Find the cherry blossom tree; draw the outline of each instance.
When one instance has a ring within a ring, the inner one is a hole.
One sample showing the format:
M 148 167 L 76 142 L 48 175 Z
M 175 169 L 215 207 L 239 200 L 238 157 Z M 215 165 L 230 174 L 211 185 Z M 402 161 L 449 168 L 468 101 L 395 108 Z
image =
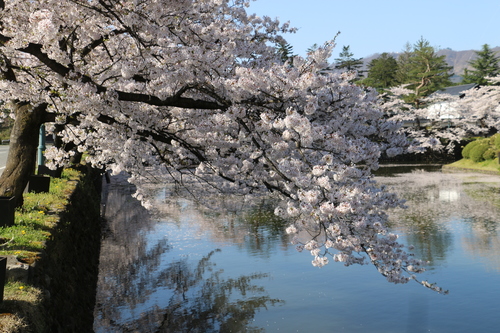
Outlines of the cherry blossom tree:
M 477 135 L 486 135 L 500 130 L 500 87 L 498 86 L 500 83 L 500 76 L 485 78 L 492 84 L 476 87 L 464 92 L 464 97 L 456 101 L 457 104 L 461 113 L 462 118 L 469 120 L 467 130 Z
M 412 147 L 417 151 L 423 152 L 427 150 L 442 151 L 451 154 L 455 150 L 462 140 L 476 136 L 485 136 L 490 135 L 500 130 L 500 88 L 495 84 L 500 82 L 500 77 L 488 78 L 492 85 L 473 87 L 463 92 L 459 95 L 451 95 L 438 92 L 421 100 L 422 107 L 417 108 L 413 104 L 405 102 L 405 97 L 412 92 L 403 86 L 391 88 L 389 92 L 383 95 L 381 99 L 381 108 L 389 119 L 403 125 L 406 135 L 412 142 Z
M 324 72 L 334 44 L 330 42 L 310 53 L 307 58 L 297 56 L 284 64 L 274 46 L 287 44 L 280 34 L 294 31 L 287 23 L 246 14 L 247 2 L 242 0 L 44 0 L 36 1 L 12 0 L 1 4 L 0 50 L 4 80 L 0 84 L 0 99 L 11 101 L 16 122 L 22 122 L 18 108 L 30 109 L 30 116 L 40 115 L 34 123 L 53 121 L 52 129 L 72 150 L 54 147 L 45 152 L 52 166 L 66 163 L 72 154 L 85 152 L 87 163 L 116 172 L 126 171 L 137 188 L 136 197 L 148 206 L 152 183 L 175 183 L 201 201 L 220 194 L 243 196 L 269 194 L 278 198 L 275 214 L 289 221 L 288 231 L 297 247 L 311 252 L 314 266 L 323 266 L 331 259 L 347 266 L 354 264 L 373 264 L 389 282 L 402 283 L 414 280 L 441 293 L 441 288 L 416 278 L 416 273 L 423 272 L 422 262 L 413 258 L 388 230 L 386 209 L 403 205 L 402 201 L 374 182 L 370 171 L 377 168 L 380 154 L 394 155 L 405 151 L 408 142 L 396 123 L 385 120 L 375 93 L 351 84 L 353 74 Z
M 381 108 L 384 112 L 389 120 L 399 123 L 403 127 L 407 137 L 411 141 L 412 153 L 423 153 L 431 151 L 441 152 L 445 151 L 451 154 L 458 142 L 467 136 L 467 131 L 459 123 L 463 122 L 462 116 L 466 114 L 465 112 L 455 114 L 460 107 L 458 104 L 458 97 L 453 96 L 446 94 L 438 94 L 420 99 L 420 104 L 426 107 L 416 107 L 414 103 L 408 102 L 406 96 L 413 93 L 413 90 L 407 89 L 404 85 L 391 88 L 381 96 Z M 453 109 L 455 118 L 443 118 L 443 116 L 448 117 L 451 109 Z

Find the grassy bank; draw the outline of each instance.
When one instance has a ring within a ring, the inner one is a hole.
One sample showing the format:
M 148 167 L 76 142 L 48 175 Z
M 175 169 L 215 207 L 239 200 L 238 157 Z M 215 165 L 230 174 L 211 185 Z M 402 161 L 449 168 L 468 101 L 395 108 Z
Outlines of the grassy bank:
M 474 171 L 489 173 L 494 174 L 500 174 L 500 166 L 497 157 L 493 160 L 489 160 L 481 162 L 474 162 L 469 159 L 462 159 L 453 163 L 447 165 L 443 165 L 443 169 L 451 171 L 455 170 Z
M 22 261 L 29 264 L 33 263 L 36 259 L 38 254 L 43 250 L 45 243 L 51 234 L 50 229 L 55 226 L 59 219 L 58 213 L 64 210 L 68 202 L 69 197 L 73 192 L 80 177 L 80 173 L 72 169 L 68 169 L 63 172 L 62 178 L 51 178 L 50 188 L 48 193 L 25 193 L 23 206 L 17 209 L 15 215 L 15 225 L 10 227 L 0 229 L 0 256 L 11 255 L 16 255 Z
M 59 220 L 59 214 L 64 211 L 81 177 L 81 173 L 75 170 L 68 169 L 63 172 L 62 178 L 51 178 L 50 191 L 46 193 L 25 193 L 23 206 L 15 211 L 15 222 L 13 226 L 0 228 L 0 256 L 13 255 L 21 262 L 34 266 L 41 258 L 46 248 L 47 242 L 51 240 L 52 235 Z M 4 300 L 0 307 L 0 332 L 45 332 L 49 331 L 44 307 L 45 293 L 37 284 L 7 281 L 4 291 Z

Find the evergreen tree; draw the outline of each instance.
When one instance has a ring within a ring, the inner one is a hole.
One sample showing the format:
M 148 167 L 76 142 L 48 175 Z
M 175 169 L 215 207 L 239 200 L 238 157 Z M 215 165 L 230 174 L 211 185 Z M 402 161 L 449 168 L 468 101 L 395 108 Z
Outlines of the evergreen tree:
M 317 43 L 314 43 L 312 46 L 307 49 L 307 55 L 309 55 L 313 52 L 317 50 L 319 46 L 318 45 Z
M 477 57 L 473 60 L 468 62 L 472 69 L 465 69 L 463 77 L 463 83 L 476 83 L 480 85 L 488 85 L 491 83 L 485 78 L 490 77 L 494 77 L 500 74 L 499 58 L 497 57 L 495 52 L 490 48 L 488 44 L 484 44 L 482 47 L 482 50 L 475 52 Z
M 343 46 L 343 48 L 339 55 L 339 56 L 340 57 L 335 59 L 335 68 L 339 69 L 343 69 L 349 71 L 355 71 L 355 70 L 359 72 L 359 68 L 361 67 L 363 63 L 362 58 L 354 58 L 353 54 L 350 50 L 350 46 Z
M 279 43 L 276 48 L 276 50 L 278 54 L 283 62 L 284 63 L 287 61 L 292 60 L 295 56 L 293 53 L 293 46 L 288 43 L 286 43 L 282 42 L 284 43 Z
M 368 68 L 368 74 L 367 78 L 362 81 L 363 84 L 376 88 L 379 90 L 397 85 L 396 76 L 398 65 L 396 59 L 392 56 L 387 53 L 382 53 L 378 58 L 374 59 L 369 63 Z
M 407 58 L 403 60 L 406 62 L 402 64 L 406 72 L 399 75 L 405 80 L 401 84 L 407 84 L 409 89 L 415 91 L 407 97 L 407 101 L 413 103 L 417 107 L 421 107 L 421 99 L 440 89 L 451 85 L 450 76 L 451 78 L 450 70 L 453 68 L 447 64 L 445 60 L 445 56 L 438 56 L 435 50 L 426 39 L 422 38 L 414 44 L 410 53 L 406 54 Z
M 413 46 L 409 42 L 406 43 L 403 51 L 398 55 L 397 62 L 397 69 L 395 77 L 396 81 L 400 84 L 403 84 L 409 81 L 409 74 L 411 66 L 410 60 L 413 54 Z

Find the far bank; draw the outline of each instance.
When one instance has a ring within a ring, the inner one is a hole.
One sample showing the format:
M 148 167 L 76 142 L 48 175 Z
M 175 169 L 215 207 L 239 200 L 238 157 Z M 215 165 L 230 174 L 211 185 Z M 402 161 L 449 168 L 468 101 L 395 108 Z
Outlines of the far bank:
M 474 162 L 469 159 L 462 159 L 452 163 L 443 165 L 442 169 L 446 171 L 472 171 L 485 173 L 492 174 L 500 174 L 500 166 L 497 157 L 496 159 L 479 162 Z

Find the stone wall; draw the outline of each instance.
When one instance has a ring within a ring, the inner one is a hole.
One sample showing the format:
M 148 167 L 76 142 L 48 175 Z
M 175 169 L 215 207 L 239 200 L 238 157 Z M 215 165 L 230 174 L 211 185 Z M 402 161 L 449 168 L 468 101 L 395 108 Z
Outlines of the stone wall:
M 49 332 L 93 332 L 93 313 L 98 273 L 98 268 L 101 233 L 100 201 L 101 179 L 99 172 L 92 170 L 86 170 L 83 178 L 78 184 L 70 199 L 67 209 L 61 213 L 60 220 L 52 235 L 51 239 L 47 242 L 45 254 L 37 266 L 35 279 L 47 293 L 45 310 L 48 322 Z

